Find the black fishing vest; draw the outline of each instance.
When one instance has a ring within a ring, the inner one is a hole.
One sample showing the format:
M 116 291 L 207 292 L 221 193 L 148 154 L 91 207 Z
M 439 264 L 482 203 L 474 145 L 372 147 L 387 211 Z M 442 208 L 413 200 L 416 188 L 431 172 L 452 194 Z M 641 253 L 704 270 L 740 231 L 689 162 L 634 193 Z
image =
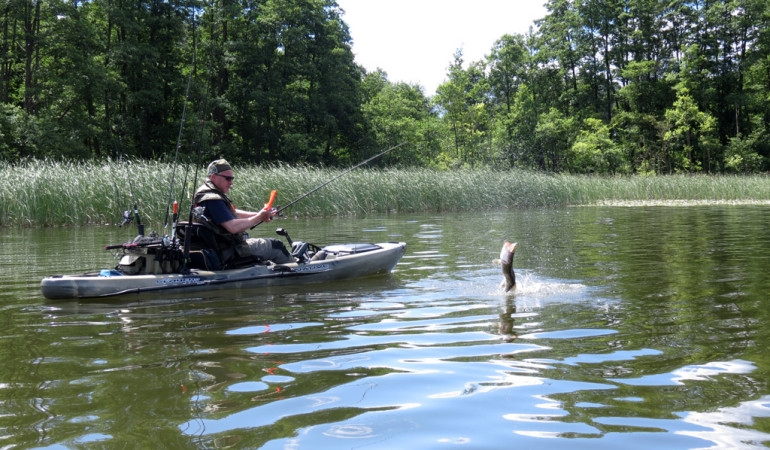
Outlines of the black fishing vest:
M 219 241 L 227 244 L 228 247 L 236 248 L 244 244 L 248 235 L 244 232 L 234 234 L 229 232 L 222 226 L 214 222 L 204 209 L 203 215 L 209 220 L 199 220 L 195 219 L 194 221 L 203 225 L 214 232 L 217 236 Z M 203 202 L 213 200 L 221 200 L 231 212 L 234 218 L 238 217 L 236 210 L 230 199 L 222 192 L 208 179 L 195 193 L 193 200 L 194 205 L 197 207 Z

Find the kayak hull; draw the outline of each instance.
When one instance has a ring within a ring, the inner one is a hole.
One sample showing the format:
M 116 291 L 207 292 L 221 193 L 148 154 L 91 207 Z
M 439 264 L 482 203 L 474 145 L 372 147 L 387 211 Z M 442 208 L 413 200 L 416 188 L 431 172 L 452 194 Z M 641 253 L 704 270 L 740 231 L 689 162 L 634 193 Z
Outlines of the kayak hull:
M 228 270 L 212 271 L 192 269 L 187 274 L 123 275 L 114 271 L 105 271 L 75 275 L 55 275 L 44 278 L 41 282 L 41 291 L 46 299 L 98 298 L 154 292 L 179 291 L 189 292 L 222 289 L 249 289 L 263 287 L 319 283 L 389 273 L 405 253 L 406 245 L 403 241 L 360 246 L 363 250 L 357 252 L 355 243 L 327 248 L 341 250 L 330 252 L 326 259 L 301 263 L 291 263 L 278 266 L 270 265 L 257 265 Z

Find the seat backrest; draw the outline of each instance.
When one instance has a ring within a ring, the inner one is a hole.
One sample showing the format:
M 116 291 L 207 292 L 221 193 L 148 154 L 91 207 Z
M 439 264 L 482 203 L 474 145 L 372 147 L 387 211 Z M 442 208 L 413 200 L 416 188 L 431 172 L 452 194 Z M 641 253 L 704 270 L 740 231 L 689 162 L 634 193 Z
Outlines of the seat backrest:
M 179 222 L 177 230 L 177 234 L 182 241 L 184 238 L 186 229 L 190 229 L 190 251 L 199 250 L 213 251 L 216 255 L 217 259 L 216 264 L 221 268 L 234 268 L 256 264 L 262 261 L 254 256 L 247 256 L 243 257 L 239 256 L 232 243 L 227 241 L 227 238 L 221 236 L 203 224 L 197 223 L 190 223 L 188 228 L 188 222 Z
M 188 229 L 190 230 L 190 245 L 195 248 L 202 248 L 214 250 L 218 253 L 220 252 L 220 245 L 214 232 L 204 225 L 197 223 L 180 222 L 177 227 L 177 234 L 181 239 L 185 239 L 185 234 Z
M 189 229 L 190 235 L 189 247 L 190 258 L 190 262 L 197 266 L 196 268 L 215 270 L 222 268 L 222 263 L 224 259 L 222 248 L 214 232 L 202 224 L 196 223 L 181 222 L 177 224 L 177 234 L 181 242 L 185 242 L 186 233 Z

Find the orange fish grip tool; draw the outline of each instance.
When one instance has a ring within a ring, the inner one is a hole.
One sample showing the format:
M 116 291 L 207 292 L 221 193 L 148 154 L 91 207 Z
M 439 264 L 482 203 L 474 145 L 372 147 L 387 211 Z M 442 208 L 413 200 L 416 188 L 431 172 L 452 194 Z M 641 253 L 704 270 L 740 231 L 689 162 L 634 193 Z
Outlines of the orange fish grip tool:
M 272 189 L 268 202 L 264 205 L 264 209 L 269 211 L 271 209 L 277 195 L 277 191 Z M 250 228 L 252 229 L 261 224 L 263 222 L 259 222 L 254 225 Z
M 268 210 L 271 209 L 277 195 L 277 190 L 272 190 L 268 201 L 269 202 L 264 205 L 264 209 Z

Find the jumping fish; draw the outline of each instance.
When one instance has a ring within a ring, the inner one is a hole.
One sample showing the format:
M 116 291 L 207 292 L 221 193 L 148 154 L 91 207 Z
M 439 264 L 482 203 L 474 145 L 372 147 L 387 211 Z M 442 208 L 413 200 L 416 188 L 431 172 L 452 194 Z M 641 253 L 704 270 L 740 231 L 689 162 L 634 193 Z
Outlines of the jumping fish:
M 516 284 L 515 274 L 512 263 L 516 248 L 517 243 L 505 242 L 500 253 L 500 262 L 502 266 L 502 271 L 504 279 L 500 286 L 504 288 L 505 292 L 508 292 L 514 288 Z

